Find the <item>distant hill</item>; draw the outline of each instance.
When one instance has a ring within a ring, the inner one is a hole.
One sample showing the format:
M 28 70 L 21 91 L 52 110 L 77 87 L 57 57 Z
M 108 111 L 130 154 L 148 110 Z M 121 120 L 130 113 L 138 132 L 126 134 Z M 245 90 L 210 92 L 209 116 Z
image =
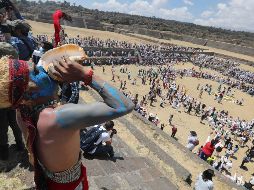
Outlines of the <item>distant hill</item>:
M 51 13 L 55 10 L 59 8 L 77 17 L 87 17 L 92 18 L 98 22 L 110 24 L 113 26 L 118 25 L 132 26 L 144 28 L 152 30 L 166 31 L 176 35 L 191 36 L 196 38 L 200 38 L 205 39 L 230 43 L 232 44 L 250 47 L 254 47 L 254 33 L 238 31 L 233 31 L 219 28 L 202 26 L 190 23 L 186 23 L 172 20 L 167 20 L 153 17 L 149 17 L 134 15 L 112 12 L 106 12 L 97 10 L 93 10 L 85 8 L 81 6 L 74 6 L 67 2 L 62 3 L 58 3 L 53 1 L 49 1 L 44 3 L 39 1 L 38 3 L 24 0 L 18 1 L 16 0 L 16 3 L 23 14 L 32 20 L 37 14 Z

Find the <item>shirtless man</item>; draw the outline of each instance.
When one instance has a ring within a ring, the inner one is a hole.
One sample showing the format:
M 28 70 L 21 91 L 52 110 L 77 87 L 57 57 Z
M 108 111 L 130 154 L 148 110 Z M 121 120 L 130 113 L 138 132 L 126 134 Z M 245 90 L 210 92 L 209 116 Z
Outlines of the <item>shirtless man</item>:
M 0 94 L 1 98 L 0 103 L 0 108 L 15 107 L 19 110 L 17 116 L 18 122 L 27 141 L 27 147 L 29 151 L 30 161 L 34 166 L 35 170 L 35 179 L 36 189 L 43 190 L 45 189 L 50 190 L 88 190 L 88 185 L 86 171 L 80 160 L 80 129 L 105 122 L 122 116 L 132 111 L 134 104 L 115 88 L 77 63 L 65 58 L 56 61 L 52 69 L 52 73 L 64 82 L 84 81 L 84 83 L 99 93 L 99 95 L 103 98 L 103 102 L 98 102 L 84 105 L 69 104 L 59 105 L 57 96 L 58 86 L 57 82 L 51 79 L 42 67 L 37 67 L 32 63 L 28 64 L 27 62 L 17 60 L 13 60 L 7 57 L 3 57 L 0 61 L 0 78 Z

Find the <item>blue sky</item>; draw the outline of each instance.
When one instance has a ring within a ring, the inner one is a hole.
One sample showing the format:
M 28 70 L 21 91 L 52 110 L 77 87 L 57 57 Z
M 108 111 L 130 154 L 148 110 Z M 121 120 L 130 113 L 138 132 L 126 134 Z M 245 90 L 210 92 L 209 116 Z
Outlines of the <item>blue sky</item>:
M 106 11 L 111 11 L 122 12 L 130 14 L 135 14 L 147 16 L 155 16 L 161 18 L 180 21 L 189 22 L 202 25 L 219 27 L 228 29 L 248 31 L 254 32 L 254 0 L 65 0 L 71 3 L 76 3 L 76 5 L 81 5 L 88 8 L 101 10 Z M 63 2 L 64 0 L 59 0 Z

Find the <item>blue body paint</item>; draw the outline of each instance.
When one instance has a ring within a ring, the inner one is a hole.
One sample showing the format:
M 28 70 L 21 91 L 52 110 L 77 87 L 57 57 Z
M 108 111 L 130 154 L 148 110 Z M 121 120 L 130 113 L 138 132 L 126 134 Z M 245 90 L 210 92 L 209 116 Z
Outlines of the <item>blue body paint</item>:
M 107 113 L 110 115 L 113 115 L 117 113 L 122 113 L 126 111 L 127 109 L 122 99 L 121 100 L 120 92 L 118 90 L 106 83 L 105 84 L 103 88 L 104 91 L 106 91 L 117 100 L 115 105 L 113 105 L 116 110 L 112 112 Z M 94 81 L 92 83 L 95 89 L 100 90 L 101 87 Z
M 57 88 L 57 84 L 51 79 L 42 67 L 38 67 L 39 74 L 35 75 L 34 71 L 30 71 L 29 78 L 30 76 L 31 81 L 33 81 L 39 89 L 40 90 L 30 93 L 28 98 L 33 100 L 42 97 L 48 97 L 53 96 Z
M 120 92 L 116 89 L 107 84 L 105 84 L 104 89 L 105 87 L 105 91 L 106 89 L 110 95 L 111 94 L 117 101 L 115 106 L 114 104 L 114 106 L 116 110 L 112 112 L 107 113 L 110 115 L 113 115 L 117 113 L 119 114 L 120 113 L 126 112 L 127 110 L 126 106 L 122 99 L 120 95 Z
M 122 115 L 128 111 L 128 106 L 124 101 L 124 96 L 121 97 L 121 92 L 118 91 L 118 90 L 106 83 L 105 83 L 103 87 L 104 94 L 101 94 L 106 104 L 112 108 L 112 109 L 105 110 L 100 114 L 105 118 L 115 118 L 121 115 Z M 76 121 L 82 122 L 81 115 L 82 117 L 82 113 L 78 114 L 77 112 L 73 112 L 72 108 L 66 108 L 62 110 L 58 110 L 56 113 L 56 121 L 59 127 L 65 129 L 74 127 L 73 123 L 78 122 Z M 102 86 L 97 83 L 97 82 L 93 81 L 91 86 L 99 92 L 101 90 Z

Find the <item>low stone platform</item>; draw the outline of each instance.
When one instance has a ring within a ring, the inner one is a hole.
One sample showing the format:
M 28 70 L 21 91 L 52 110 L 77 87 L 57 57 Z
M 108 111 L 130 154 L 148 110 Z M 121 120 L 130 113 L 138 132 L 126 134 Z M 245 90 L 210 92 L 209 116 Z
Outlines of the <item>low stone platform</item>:
M 143 157 L 139 157 L 123 142 L 116 136 L 115 136 L 112 143 L 115 151 L 116 159 L 98 159 L 100 158 L 90 159 L 88 158 L 83 160 L 83 162 L 87 168 L 87 172 L 89 180 L 90 190 L 96 190 L 100 189 L 107 190 L 121 189 L 136 190 L 175 190 L 178 188 L 172 184 L 153 164 L 149 159 Z

